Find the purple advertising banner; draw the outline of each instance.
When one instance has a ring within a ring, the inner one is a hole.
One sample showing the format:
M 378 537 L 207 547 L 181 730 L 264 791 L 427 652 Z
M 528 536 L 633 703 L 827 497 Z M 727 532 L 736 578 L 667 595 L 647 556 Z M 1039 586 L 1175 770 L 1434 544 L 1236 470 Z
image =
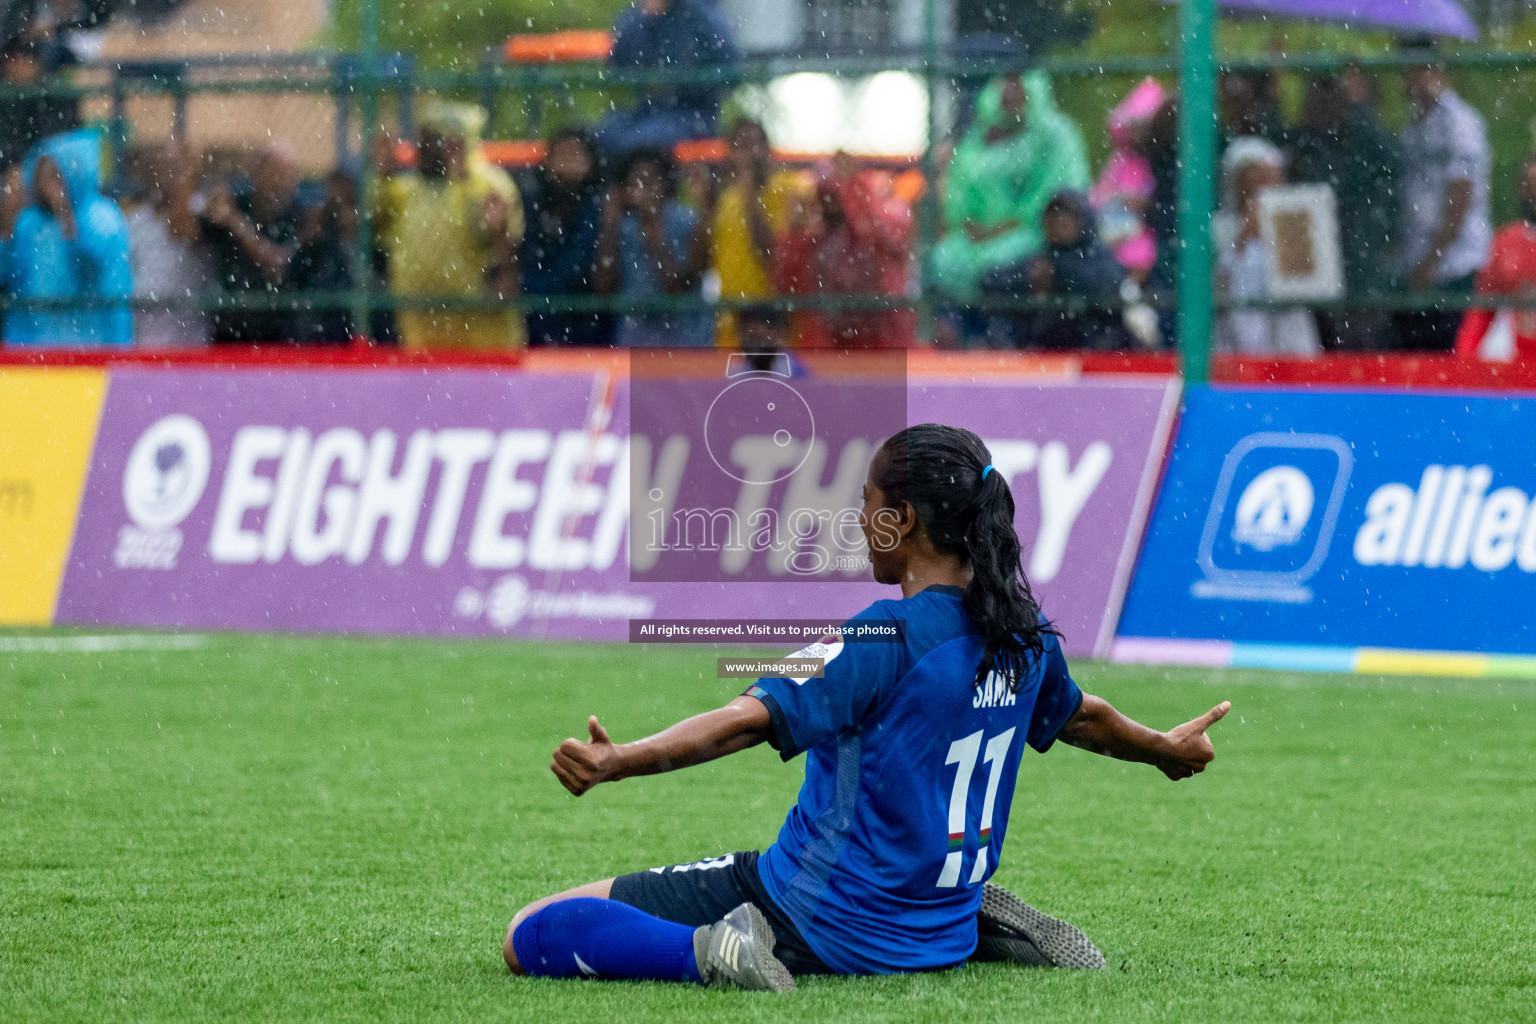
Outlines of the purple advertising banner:
M 480 635 L 625 640 L 631 618 L 842 618 L 895 591 L 846 570 L 774 584 L 740 581 L 653 582 L 629 572 L 630 465 L 628 383 L 605 374 L 551 375 L 492 370 L 114 369 L 55 621 L 172 627 Z M 1014 490 L 1027 571 L 1069 654 L 1105 653 L 1142 532 L 1177 399 L 1174 382 L 1126 380 L 1117 383 L 916 381 L 908 387 L 907 419 L 965 425 L 984 437 Z M 840 486 L 830 466 L 821 486 Z

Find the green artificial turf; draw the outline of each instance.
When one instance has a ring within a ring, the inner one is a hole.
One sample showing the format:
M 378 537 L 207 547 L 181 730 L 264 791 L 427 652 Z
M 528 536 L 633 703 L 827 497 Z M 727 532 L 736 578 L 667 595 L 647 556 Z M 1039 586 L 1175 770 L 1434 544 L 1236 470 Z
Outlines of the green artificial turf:
M 605 786 L 577 802 L 547 772 L 548 753 L 596 712 L 620 741 L 725 701 L 737 688 L 713 677 L 715 650 L 696 648 L 214 636 L 200 650 L 111 653 L 0 653 L 0 1021 L 983 1021 L 1529 1021 L 1535 1019 L 1536 683 L 1487 680 L 1404 680 L 1078 665 L 1080 683 L 1162 728 L 1231 698 L 1234 712 L 1213 731 L 1219 758 L 1206 776 L 1174 785 L 1153 771 L 1064 747 L 1025 758 L 999 880 L 1042 908 L 1083 926 L 1108 956 L 1108 970 L 1083 974 L 989 965 L 901 978 L 805 980 L 795 995 L 725 993 L 681 985 L 514 980 L 499 960 L 504 925 L 522 902 L 596 877 L 770 843 L 799 783 L 801 763 L 783 764 L 765 747 L 686 772 Z

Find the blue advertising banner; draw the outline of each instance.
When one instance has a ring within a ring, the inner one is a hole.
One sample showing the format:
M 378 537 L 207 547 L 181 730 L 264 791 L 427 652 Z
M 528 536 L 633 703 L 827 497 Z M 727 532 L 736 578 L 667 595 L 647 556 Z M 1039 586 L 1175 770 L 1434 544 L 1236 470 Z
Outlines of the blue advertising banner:
M 1373 647 L 1513 654 L 1536 652 L 1536 398 L 1244 388 L 1193 388 L 1187 392 L 1183 421 L 1121 621 L 1119 649 L 1147 652 L 1170 639 L 1193 651 L 1248 645 L 1301 645 L 1335 648 Z M 1219 652 L 1212 659 L 1237 663 Z

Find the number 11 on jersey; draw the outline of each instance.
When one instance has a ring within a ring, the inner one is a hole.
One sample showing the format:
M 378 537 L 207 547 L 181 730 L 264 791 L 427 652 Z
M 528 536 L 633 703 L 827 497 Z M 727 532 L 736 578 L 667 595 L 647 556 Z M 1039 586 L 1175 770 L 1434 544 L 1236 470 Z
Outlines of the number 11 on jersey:
M 980 730 L 951 743 L 945 763 L 958 765 L 949 804 L 948 815 L 949 850 L 936 885 L 941 888 L 956 887 L 960 877 L 967 820 L 967 805 L 971 783 L 978 756 L 982 751 L 984 732 Z M 990 767 L 982 810 L 979 837 L 980 849 L 968 882 L 974 884 L 984 879 L 988 864 L 989 844 L 996 793 L 1002 768 L 1016 728 L 1010 728 L 986 741 L 983 759 Z

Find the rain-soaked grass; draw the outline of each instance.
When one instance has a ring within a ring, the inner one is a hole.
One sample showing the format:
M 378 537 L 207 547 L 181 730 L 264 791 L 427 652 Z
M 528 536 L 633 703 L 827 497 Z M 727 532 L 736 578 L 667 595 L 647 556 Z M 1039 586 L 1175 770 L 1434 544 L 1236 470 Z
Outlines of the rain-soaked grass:
M 1107 955 L 1110 969 L 1086 975 L 985 966 L 900 978 L 806 980 L 797 994 L 778 997 L 663 985 L 532 981 L 509 978 L 498 957 L 505 921 L 524 900 L 599 876 L 770 843 L 801 772 L 763 748 L 687 772 L 604 787 L 577 802 L 546 771 L 549 750 L 594 711 L 622 739 L 723 701 L 733 689 L 712 677 L 714 651 L 565 645 L 217 636 L 198 649 L 61 652 L 0 650 L 0 1020 L 559 1021 L 1415 1021 L 1535 1019 L 1536 684 L 1479 680 L 1387 680 L 1079 665 L 1079 680 L 1137 716 L 1166 727 L 1228 697 L 1235 711 L 1213 731 L 1220 757 L 1207 776 L 1175 785 L 1153 772 L 1063 747 L 1026 758 L 999 881 L 1088 930 Z

